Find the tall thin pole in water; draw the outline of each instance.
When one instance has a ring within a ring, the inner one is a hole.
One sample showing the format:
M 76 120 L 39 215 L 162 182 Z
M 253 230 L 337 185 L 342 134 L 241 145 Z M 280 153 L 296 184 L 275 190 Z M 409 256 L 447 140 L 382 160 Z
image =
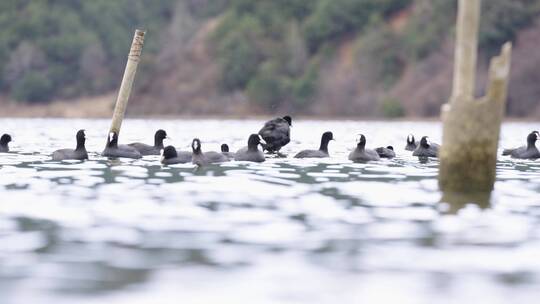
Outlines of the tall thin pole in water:
M 129 99 L 136 72 L 144 43 L 145 31 L 136 29 L 128 57 L 128 58 L 125 70 L 119 92 L 116 102 L 111 124 L 110 132 L 114 132 L 119 135 L 121 126 Z

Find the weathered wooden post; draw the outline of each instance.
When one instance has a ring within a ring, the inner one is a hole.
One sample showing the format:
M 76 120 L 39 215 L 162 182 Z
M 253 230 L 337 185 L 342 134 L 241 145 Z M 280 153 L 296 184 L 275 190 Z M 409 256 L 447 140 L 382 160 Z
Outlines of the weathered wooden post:
M 129 54 L 128 59 L 123 77 L 116 102 L 111 124 L 110 132 L 114 132 L 119 135 L 121 126 L 125 113 L 132 87 L 143 47 L 145 34 L 146 32 L 142 30 L 136 30 L 134 36 Z
M 478 30 L 480 15 L 480 0 L 459 0 L 453 90 L 449 103 L 443 105 L 441 112 L 443 124 L 443 142 L 440 153 L 439 185 L 444 194 L 443 201 L 457 200 L 457 203 L 466 203 L 467 199 L 477 200 L 482 197 L 488 200 L 496 179 L 496 167 L 497 151 L 501 124 L 503 119 L 506 100 L 512 47 L 510 43 L 505 44 L 500 55 L 492 59 L 490 65 L 488 90 L 487 95 L 479 99 L 474 98 L 478 36 Z

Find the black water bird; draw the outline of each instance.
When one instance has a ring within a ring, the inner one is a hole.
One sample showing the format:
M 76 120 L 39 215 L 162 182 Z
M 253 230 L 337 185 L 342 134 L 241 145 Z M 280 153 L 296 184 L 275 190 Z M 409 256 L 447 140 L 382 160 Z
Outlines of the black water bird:
M 76 149 L 62 149 L 54 151 L 52 155 L 52 159 L 56 161 L 67 160 L 84 160 L 88 159 L 88 155 L 87 151 L 85 147 L 85 141 L 86 139 L 84 130 L 79 130 L 76 134 Z
M 393 146 L 388 146 L 386 147 L 379 147 L 375 149 L 380 158 L 386 158 L 390 159 L 395 157 L 396 155 Z
M 431 143 L 428 137 L 427 136 L 423 136 L 420 141 L 420 143 L 413 153 L 413 156 L 422 157 L 438 157 L 438 156 L 440 145 L 435 143 Z
M 270 153 L 277 153 L 283 146 L 287 145 L 290 141 L 290 128 L 292 125 L 292 118 L 289 116 L 285 116 L 281 118 L 276 118 L 266 122 L 265 124 L 258 133 L 259 133 L 266 143 L 262 145 L 264 150 L 268 151 Z
M 179 155 L 177 152 L 176 148 L 172 146 L 167 146 L 161 151 L 162 155 L 161 159 L 161 163 L 165 165 L 180 164 L 188 163 L 192 161 L 192 158 L 191 153 L 184 153 Z
M 366 142 L 366 138 L 364 135 L 360 134 L 360 138 L 358 140 L 357 146 L 349 155 L 349 160 L 353 161 L 354 162 L 361 162 L 376 161 L 380 160 L 380 158 L 378 154 L 375 150 L 367 149 L 365 148 Z
M 12 140 L 11 136 L 8 134 L 3 134 L 0 139 L 0 152 L 9 152 L 9 144 Z
M 505 156 L 510 156 L 517 159 L 536 159 L 540 158 L 540 152 L 536 146 L 536 141 L 540 139 L 540 133 L 537 131 L 532 131 L 527 137 L 527 145 L 512 149 L 504 149 L 502 155 Z
M 149 155 L 160 155 L 161 152 L 164 148 L 163 140 L 167 138 L 167 133 L 163 130 L 160 129 L 155 132 L 154 139 L 154 146 L 138 142 L 127 144 L 130 146 L 136 149 L 140 154 L 144 156 Z
M 328 147 L 329 141 L 334 140 L 332 132 L 326 132 L 322 134 L 320 148 L 317 150 L 305 150 L 301 151 L 294 156 L 296 158 L 322 158 L 329 157 Z
M 221 153 L 212 151 L 203 153 L 201 147 L 201 141 L 195 137 L 192 142 L 192 148 L 193 152 L 192 157 L 192 163 L 197 165 L 202 166 L 214 163 L 218 163 L 225 162 L 229 160 L 227 156 L 226 156 Z
M 181 151 L 181 149 L 180 148 L 176 148 L 177 157 L 178 157 L 182 159 L 189 159 L 188 163 L 192 161 L 192 157 L 193 153 L 189 151 Z
M 262 141 L 260 135 L 256 134 L 250 134 L 248 141 L 248 146 L 240 149 L 235 154 L 235 161 L 264 162 L 265 158 L 263 151 L 259 150 L 258 146 L 263 144 L 263 139 Z
M 414 135 L 410 134 L 407 137 L 407 143 L 405 147 L 405 150 L 410 151 L 415 151 L 418 146 L 418 144 L 416 143 Z
M 106 147 L 102 153 L 102 156 L 108 157 L 129 158 L 138 159 L 142 157 L 139 151 L 138 151 L 133 147 L 126 145 L 118 145 L 118 134 L 115 132 L 111 132 L 108 137 Z
M 229 147 L 226 143 L 222 144 L 220 148 L 221 148 L 221 153 L 227 157 L 230 159 L 228 160 L 233 160 L 235 156 L 235 153 L 231 152 L 230 153 Z

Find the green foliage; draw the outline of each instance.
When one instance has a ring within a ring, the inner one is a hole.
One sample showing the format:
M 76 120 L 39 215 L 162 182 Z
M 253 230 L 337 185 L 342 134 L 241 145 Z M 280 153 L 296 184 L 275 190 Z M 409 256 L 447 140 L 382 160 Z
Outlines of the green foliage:
M 402 39 L 407 56 L 412 61 L 418 61 L 423 59 L 434 51 L 438 50 L 443 40 L 452 34 L 456 18 L 456 8 L 457 1 L 439 0 L 416 0 L 414 9 L 402 35 Z
M 229 90 L 244 89 L 256 72 L 258 65 L 262 58 L 262 54 L 255 42 L 261 39 L 262 35 L 262 31 L 259 21 L 249 16 L 246 16 L 239 19 L 237 23 L 228 23 L 220 30 L 227 34 L 223 34 L 220 32 L 216 32 L 215 37 L 220 40 L 217 44 L 217 51 L 220 55 L 218 58 L 223 72 L 222 77 L 223 86 Z
M 0 79 L 0 87 L 18 100 L 31 102 L 49 100 L 53 98 L 70 97 L 88 93 L 100 93 L 117 86 L 119 81 L 111 81 L 121 77 L 134 29 L 140 26 L 152 33 L 144 51 L 150 54 L 158 49 L 156 30 L 168 21 L 170 10 L 175 0 L 156 1 L 142 0 L 117 0 L 113 1 L 103 0 L 86 1 L 82 0 L 1 0 L 0 7 Z M 96 63 L 103 66 L 99 79 L 84 76 L 94 74 L 86 69 L 95 70 Z M 100 52 L 88 52 L 86 50 L 97 47 Z M 23 45 L 32 45 L 29 47 L 20 47 Z
M 408 57 L 412 60 L 419 60 L 423 59 L 432 52 L 437 50 L 445 39 L 452 35 L 456 19 L 457 1 L 439 0 L 415 0 L 415 8 L 404 32 L 403 37 Z M 540 3 L 536 0 L 491 0 L 482 2 L 481 21 L 479 35 L 479 43 L 481 51 L 486 52 L 488 59 L 494 54 L 499 52 L 501 45 L 508 41 L 513 41 L 518 30 L 531 24 L 532 20 L 540 14 Z
M 298 23 L 290 20 L 301 20 L 308 14 L 312 5 L 311 1 L 292 0 L 258 1 L 234 0 L 231 5 L 231 9 L 224 17 L 220 25 L 213 34 L 212 41 L 214 42 L 217 58 L 221 66 L 223 87 L 228 90 L 245 90 L 252 101 L 260 104 L 269 109 L 274 109 L 280 104 L 296 100 L 295 94 L 304 95 L 312 92 L 295 83 L 301 81 L 307 82 L 303 78 L 308 61 L 308 55 L 299 28 Z
M 354 32 L 362 31 L 372 18 L 379 16 L 386 17 L 392 13 L 409 5 L 411 0 L 319 0 L 313 14 L 308 17 L 304 25 L 305 34 L 309 49 L 313 52 L 317 51 L 320 46 L 328 41 L 334 41 L 342 35 Z
M 230 0 L 188 0 L 187 3 L 189 10 L 196 16 L 200 18 L 211 17 L 216 15 L 224 11 L 229 1 Z
M 246 90 L 251 100 L 271 109 L 284 102 L 296 109 L 308 105 L 316 93 L 319 71 L 319 59 L 322 53 L 326 53 L 328 44 L 343 35 L 360 31 L 377 16 L 384 18 L 410 4 L 412 0 L 316 0 L 312 1 L 298 0 L 232 0 L 212 38 L 222 73 L 222 85 L 229 90 Z
M 256 75 L 249 83 L 247 90 L 249 96 L 253 100 L 269 109 L 275 108 L 284 100 L 282 100 L 285 94 L 285 82 L 279 72 L 278 67 L 274 62 L 268 61 L 261 65 Z
M 383 24 L 376 27 L 361 38 L 358 43 L 358 49 L 361 65 L 370 71 L 373 76 L 372 79 L 386 87 L 392 86 L 400 77 L 404 69 L 406 59 L 403 50 L 403 41 L 389 28 Z
M 319 65 L 316 59 L 308 67 L 305 72 L 301 77 L 291 80 L 290 85 L 291 90 L 291 94 L 293 98 L 293 104 L 296 106 L 301 107 L 309 104 L 310 98 L 316 93 L 317 81 L 318 83 Z
M 513 41 L 518 30 L 530 24 L 533 20 L 540 12 L 540 6 L 536 0 L 514 0 L 510 1 L 500 0 L 491 0 L 489 1 L 483 1 L 482 14 L 482 19 L 480 28 L 479 41 L 481 46 L 491 55 L 499 52 L 501 45 L 508 41 Z
M 363 67 L 368 69 L 373 76 L 372 80 L 387 88 L 393 85 L 401 76 L 402 72 L 407 65 L 424 59 L 433 52 L 438 50 L 444 42 L 452 35 L 456 20 L 457 2 L 445 0 L 415 0 L 404 28 L 398 30 L 389 28 L 387 21 L 382 19 L 372 23 L 358 39 L 358 56 Z M 489 59 L 493 54 L 498 53 L 502 44 L 507 41 L 515 39 L 516 31 L 530 24 L 534 17 L 538 16 L 540 9 L 540 4 L 535 0 L 518 0 L 514 1 L 498 0 L 483 1 L 480 35 L 480 50 L 486 54 Z M 382 103 L 384 109 L 393 108 L 387 103 Z
M 380 111 L 383 117 L 388 118 L 399 118 L 404 116 L 405 112 L 404 108 L 400 102 L 400 101 L 395 98 L 386 96 L 382 99 L 380 103 Z
M 274 110 L 284 103 L 288 103 L 294 108 L 301 108 L 307 105 L 316 91 L 316 87 L 318 79 L 318 65 L 317 61 L 312 62 L 305 70 L 303 74 L 296 76 L 287 75 L 282 69 L 284 69 L 278 61 L 267 61 L 261 65 L 255 76 L 249 83 L 247 87 L 247 93 L 251 100 L 265 107 L 270 110 Z
M 455 1 L 439 0 L 416 0 L 406 13 L 407 21 L 398 27 L 391 26 L 387 19 L 372 17 L 371 23 L 357 39 L 357 52 L 358 62 L 362 70 L 367 72 L 370 76 L 367 80 L 371 81 L 370 86 L 374 88 L 390 89 L 401 77 L 407 65 L 423 59 L 441 46 L 443 40 L 449 35 L 455 21 Z M 393 99 L 385 98 L 379 102 L 380 111 L 384 117 L 401 116 L 403 110 L 400 104 Z
M 367 61 L 371 78 L 386 87 L 392 86 L 409 64 L 422 60 L 435 51 L 452 35 L 455 21 L 456 1 L 444 0 L 160 0 L 1 0 L 0 7 L 0 90 L 18 100 L 34 102 L 105 92 L 118 87 L 134 28 L 143 28 L 149 31 L 141 69 L 149 68 L 156 60 L 158 52 L 163 45 L 159 43 L 161 29 L 168 25 L 178 4 L 182 4 L 194 19 L 220 15 L 220 23 L 213 33 L 211 39 L 213 50 L 221 69 L 221 88 L 230 91 L 245 91 L 253 102 L 257 102 L 270 109 L 283 104 L 294 110 L 308 106 L 317 94 L 320 61 L 337 55 L 336 48 L 343 39 L 357 39 L 361 69 Z M 529 25 L 540 13 L 540 2 L 536 0 L 484 0 L 480 38 L 481 50 L 489 54 L 498 52 L 501 44 L 508 40 L 514 40 L 518 30 Z M 392 20 L 398 12 L 404 12 L 405 24 Z M 392 109 L 391 102 L 382 102 L 383 107 Z
M 29 72 L 20 79 L 15 85 L 12 90 L 12 97 L 18 100 L 24 100 L 30 102 L 45 102 L 50 100 L 53 89 L 53 85 L 51 80 L 45 75 L 41 73 L 37 72 Z

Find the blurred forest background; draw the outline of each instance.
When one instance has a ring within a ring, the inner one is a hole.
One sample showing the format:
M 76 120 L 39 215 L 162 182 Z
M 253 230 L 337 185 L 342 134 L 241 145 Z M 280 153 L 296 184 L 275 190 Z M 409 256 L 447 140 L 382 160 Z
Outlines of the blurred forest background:
M 440 107 L 449 97 L 452 79 L 454 30 L 457 1 L 453 0 L 116 0 L 0 0 L 0 102 L 5 110 L 0 115 L 6 116 L 22 111 L 23 115 L 35 108 L 42 109 L 41 115 L 68 115 L 54 107 L 58 100 L 72 103 L 78 116 L 109 114 L 121 79 L 134 28 L 143 28 L 149 31 L 129 110 L 132 115 L 243 115 L 285 113 L 324 116 L 385 117 L 438 117 Z M 488 61 L 506 40 L 515 41 L 508 108 L 509 115 L 516 117 L 540 117 L 540 0 L 484 0 L 480 38 L 479 93 L 485 88 Z

